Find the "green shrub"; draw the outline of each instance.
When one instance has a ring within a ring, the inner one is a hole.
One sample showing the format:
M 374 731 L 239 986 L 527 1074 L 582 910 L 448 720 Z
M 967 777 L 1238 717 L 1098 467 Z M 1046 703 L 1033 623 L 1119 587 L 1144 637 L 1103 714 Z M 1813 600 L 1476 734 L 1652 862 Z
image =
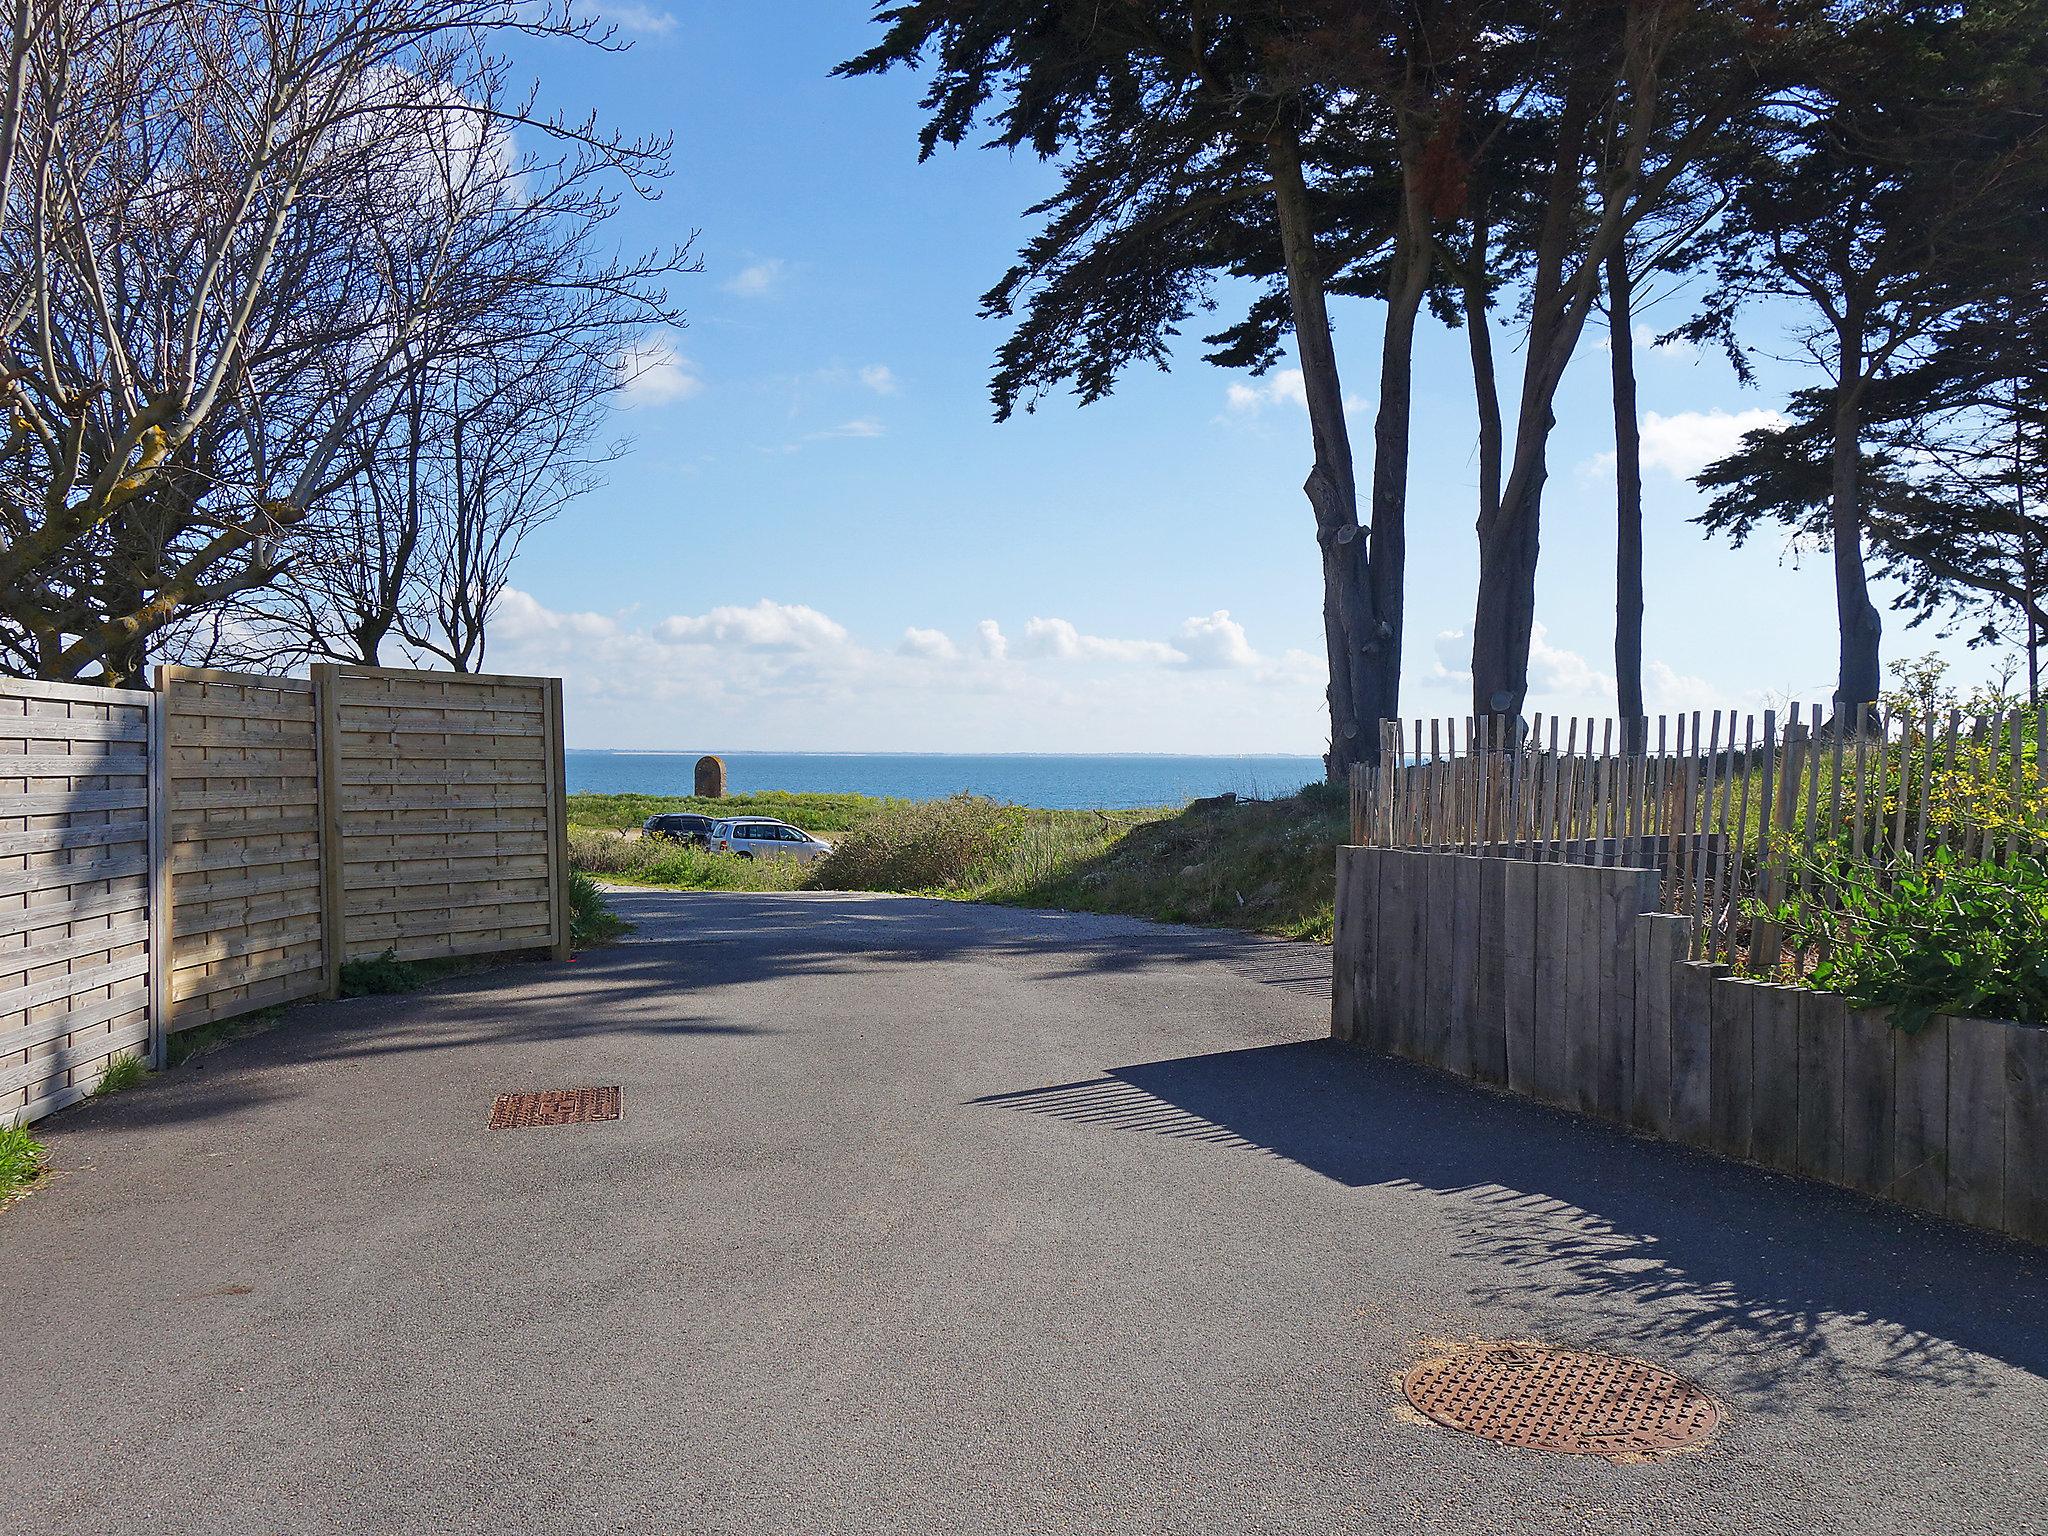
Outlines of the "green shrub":
M 147 1065 L 141 1057 L 132 1053 L 124 1053 L 110 1059 L 99 1081 L 92 1091 L 92 1097 L 99 1098 L 121 1092 L 138 1085 L 146 1077 Z
M 17 1193 L 35 1180 L 41 1172 L 44 1154 L 44 1147 L 22 1127 L 0 1127 L 0 1200 Z
M 714 817 L 766 815 L 825 836 L 849 830 L 876 814 L 906 802 L 856 794 L 766 791 L 749 794 L 732 794 L 716 799 L 692 796 L 574 794 L 567 797 L 568 818 L 572 828 L 635 830 L 651 815 L 692 811 Z
M 1019 808 L 965 793 L 945 800 L 910 803 L 882 813 L 837 841 L 833 853 L 814 867 L 812 884 L 820 889 L 908 892 L 941 890 L 974 884 L 997 867 L 1025 835 L 1027 816 Z
M 398 994 L 420 990 L 434 978 L 426 967 L 413 962 L 399 959 L 392 948 L 377 956 L 345 962 L 340 968 L 340 992 L 343 997 Z
M 802 884 L 806 869 L 794 859 L 741 859 L 731 854 L 716 854 L 692 844 L 659 839 L 627 838 L 608 832 L 572 829 L 568 840 L 571 871 L 630 882 L 685 889 L 722 890 L 789 890 Z
M 1966 1015 L 2033 1024 L 2048 1023 L 2048 866 L 2037 855 L 2015 855 L 2004 863 L 1965 857 L 1941 847 L 1921 865 L 1905 864 L 1889 872 L 1846 854 L 1795 858 L 1793 880 L 1805 876 L 1811 891 L 1756 915 L 1775 918 L 1795 943 L 1820 955 L 1805 982 L 1818 988 L 1844 994 L 1857 1006 L 1890 1008 L 1899 1027 L 1915 1031 L 1936 1014 Z
M 578 949 L 611 943 L 630 930 L 633 926 L 613 911 L 604 893 L 590 875 L 577 870 L 570 875 L 568 895 L 572 944 Z

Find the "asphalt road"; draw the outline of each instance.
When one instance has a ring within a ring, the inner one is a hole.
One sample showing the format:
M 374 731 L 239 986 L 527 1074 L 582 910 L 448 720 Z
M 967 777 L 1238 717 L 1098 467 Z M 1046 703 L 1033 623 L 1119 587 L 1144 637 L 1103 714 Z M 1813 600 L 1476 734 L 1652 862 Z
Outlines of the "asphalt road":
M 621 901 L 642 926 L 630 942 L 564 966 L 507 968 L 416 997 L 304 1006 L 270 1033 L 47 1125 L 57 1175 L 0 1218 L 0 1530 L 30 1532 L 1287 1532 L 2027 1532 L 2048 1529 L 2048 1256 L 1800 1183 L 1654 1144 L 1324 1043 L 1327 950 L 1132 922 L 869 897 L 641 894 Z M 1506 1449 L 1414 1420 L 1393 1381 L 1432 1341 L 1472 1336 L 1535 1338 L 1642 1354 L 1698 1379 L 1729 1407 L 1723 1432 L 1706 1449 L 1637 1466 Z M 489 1100 L 502 1091 L 620 1084 L 626 1116 L 608 1126 L 488 1131 Z

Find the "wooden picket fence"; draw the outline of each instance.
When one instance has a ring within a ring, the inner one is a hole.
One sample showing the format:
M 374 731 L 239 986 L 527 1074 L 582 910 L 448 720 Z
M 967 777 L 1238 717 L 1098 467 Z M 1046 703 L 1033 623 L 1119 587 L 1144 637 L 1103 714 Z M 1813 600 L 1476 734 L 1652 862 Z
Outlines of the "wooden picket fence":
M 2048 711 L 2022 710 L 1966 717 L 1960 710 L 1885 719 L 1869 706 L 1835 714 L 1794 703 L 1784 712 L 1702 711 L 1644 719 L 1470 717 L 1384 724 L 1377 763 L 1355 770 L 1351 784 L 1352 842 L 1358 846 L 1452 851 L 1532 860 L 1655 869 L 1660 910 L 1692 918 L 1691 957 L 1773 971 L 1807 962 L 1771 921 L 1752 915 L 1796 895 L 1814 899 L 1816 857 L 1856 859 L 1886 878 L 1944 848 L 1970 859 L 2003 859 L 2048 847 Z

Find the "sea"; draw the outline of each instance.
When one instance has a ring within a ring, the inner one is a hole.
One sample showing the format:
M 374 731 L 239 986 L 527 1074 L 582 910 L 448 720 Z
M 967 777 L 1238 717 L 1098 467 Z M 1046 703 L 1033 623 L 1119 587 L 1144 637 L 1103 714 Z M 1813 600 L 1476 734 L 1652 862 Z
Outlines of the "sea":
M 1323 776 L 1319 757 L 1286 755 L 1249 756 L 842 753 L 723 753 L 729 793 L 772 791 L 846 793 L 913 799 L 939 798 L 965 792 L 1032 807 L 1113 809 L 1179 805 L 1191 799 L 1231 792 L 1244 797 L 1271 798 L 1288 794 Z M 566 753 L 566 774 L 570 793 L 691 794 L 698 753 L 642 751 L 571 750 Z

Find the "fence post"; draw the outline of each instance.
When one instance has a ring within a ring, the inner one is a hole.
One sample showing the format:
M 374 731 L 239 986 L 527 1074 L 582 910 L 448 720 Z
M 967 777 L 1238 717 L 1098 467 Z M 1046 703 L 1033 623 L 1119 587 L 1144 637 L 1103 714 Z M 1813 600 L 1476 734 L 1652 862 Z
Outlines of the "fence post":
M 1797 805 L 1806 729 L 1799 718 L 1799 706 L 1794 704 L 1782 737 L 1783 753 L 1780 763 L 1766 762 L 1764 788 L 1770 797 L 1768 805 L 1760 808 L 1758 889 L 1761 902 L 1770 909 L 1783 900 L 1787 887 L 1787 852 Z M 1782 958 L 1783 934 L 1780 924 L 1772 920 L 1760 920 L 1753 929 L 1749 970 L 1755 975 L 1775 972 Z
M 321 893 L 320 911 L 325 995 L 331 998 L 340 995 L 340 968 L 346 958 L 344 852 L 341 834 L 342 762 L 338 666 L 321 662 L 310 669 L 315 699 Z
M 177 668 L 160 664 L 154 671 L 147 726 L 148 966 L 149 1065 L 160 1071 L 166 1064 L 173 976 L 174 890 L 170 858 L 169 823 L 170 776 L 168 731 L 169 699 Z
M 566 826 L 566 774 L 563 711 L 563 686 L 560 678 L 548 678 L 545 687 L 548 772 L 549 859 L 553 914 L 552 958 L 561 962 L 571 958 L 572 944 L 568 889 L 569 877 Z

